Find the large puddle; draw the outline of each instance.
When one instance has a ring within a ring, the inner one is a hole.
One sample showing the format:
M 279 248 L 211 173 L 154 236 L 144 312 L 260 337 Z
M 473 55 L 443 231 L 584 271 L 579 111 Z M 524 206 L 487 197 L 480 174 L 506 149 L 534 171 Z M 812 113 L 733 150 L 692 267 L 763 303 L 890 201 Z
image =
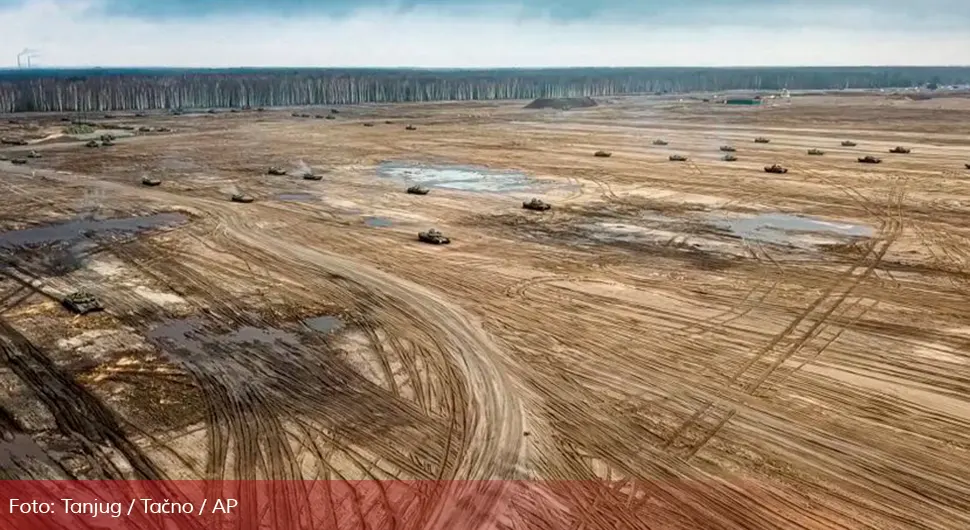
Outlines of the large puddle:
M 58 223 L 0 233 L 0 248 L 25 248 L 41 246 L 56 243 L 75 243 L 90 237 L 100 235 L 128 235 L 152 229 L 172 226 L 183 223 L 188 219 L 180 213 L 161 213 L 155 215 L 135 217 L 106 219 L 76 219 Z
M 742 238 L 761 241 L 774 244 L 796 246 L 825 244 L 841 239 L 864 238 L 874 236 L 875 230 L 870 226 L 845 223 L 839 223 L 803 216 L 778 213 L 766 213 L 753 216 L 728 217 L 721 215 L 710 220 L 711 224 Z
M 502 193 L 536 191 L 550 187 L 549 183 L 538 180 L 521 172 L 496 170 L 482 167 L 455 165 L 429 165 L 395 162 L 384 162 L 378 168 L 378 175 L 385 178 L 400 179 L 409 184 L 416 184 L 431 188 L 441 188 L 465 191 Z
M 370 217 L 365 217 L 364 222 L 366 226 L 373 227 L 387 227 L 392 226 L 393 222 L 389 219 L 384 217 L 374 216 L 368 216 Z

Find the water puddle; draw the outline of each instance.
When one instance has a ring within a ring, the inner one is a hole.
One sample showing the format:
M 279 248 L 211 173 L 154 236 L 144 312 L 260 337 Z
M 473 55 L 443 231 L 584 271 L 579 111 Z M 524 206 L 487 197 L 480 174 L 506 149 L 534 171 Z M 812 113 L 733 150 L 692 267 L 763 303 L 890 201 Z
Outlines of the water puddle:
M 341 329 L 344 325 L 343 321 L 337 317 L 329 316 L 317 316 L 319 317 L 310 318 L 303 320 L 303 324 L 314 331 L 326 334 Z
M 392 226 L 393 222 L 389 219 L 382 217 L 371 216 L 373 217 L 366 217 L 364 220 L 365 225 L 372 227 L 387 227 Z
M 316 197 L 310 194 L 302 193 L 284 193 L 276 196 L 277 201 L 278 200 L 290 202 L 311 202 L 316 200 Z
M 746 216 L 730 217 L 720 216 L 711 220 L 711 224 L 741 238 L 761 241 L 776 244 L 796 246 L 825 244 L 841 239 L 873 237 L 875 230 L 869 226 L 832 222 L 805 216 L 776 213 L 768 213 L 754 216 Z
M 201 318 L 192 317 L 184 319 L 169 320 L 153 329 L 148 333 L 148 338 L 168 343 L 173 346 L 197 353 L 203 353 L 203 346 L 207 344 L 235 345 L 252 344 L 275 345 L 279 343 L 289 344 L 295 346 L 301 344 L 298 336 L 294 333 L 275 328 L 247 326 L 242 326 L 232 330 L 221 332 L 210 327 Z
M 540 181 L 521 172 L 496 170 L 488 168 L 454 165 L 426 165 L 391 162 L 385 162 L 378 167 L 378 176 L 399 179 L 411 184 L 416 184 L 431 188 L 438 188 L 477 192 L 490 192 L 501 193 L 534 191 L 549 187 L 548 183 Z
M 155 215 L 135 217 L 106 219 L 75 219 L 59 223 L 0 233 L 0 248 L 14 248 L 35 247 L 55 243 L 76 243 L 92 236 L 101 235 L 128 235 L 153 229 L 177 225 L 187 221 L 187 217 L 179 213 L 161 213 Z

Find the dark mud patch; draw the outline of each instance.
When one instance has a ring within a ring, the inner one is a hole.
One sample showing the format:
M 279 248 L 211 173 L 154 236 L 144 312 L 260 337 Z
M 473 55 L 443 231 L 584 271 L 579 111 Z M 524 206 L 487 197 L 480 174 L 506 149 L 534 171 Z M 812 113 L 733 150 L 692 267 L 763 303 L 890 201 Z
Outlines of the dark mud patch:
M 105 243 L 115 243 L 151 230 L 177 226 L 189 220 L 185 215 L 177 213 L 162 213 L 146 216 L 104 219 L 83 218 L 0 233 L 0 259 L 21 268 L 25 272 L 42 275 L 61 276 L 83 268 L 90 258 L 102 250 Z
M 300 321 L 294 322 L 269 323 L 236 314 L 233 318 L 192 318 L 164 321 L 148 332 L 146 336 L 162 350 L 166 358 L 185 372 L 193 381 L 214 421 L 227 425 L 238 425 L 240 434 L 274 452 L 287 442 L 282 424 L 313 416 L 328 428 L 339 428 L 365 438 L 381 437 L 389 427 L 406 425 L 410 414 L 400 407 L 406 406 L 387 397 L 384 390 L 366 380 L 332 350 L 327 336 L 311 326 L 330 327 L 329 335 L 335 332 L 334 321 L 320 319 L 333 317 L 313 317 L 308 324 Z M 263 430 L 252 430 L 251 425 L 261 425 Z M 241 466 L 257 465 L 251 461 Z
M 187 217 L 179 213 L 170 212 L 144 216 L 104 219 L 74 219 L 63 222 L 0 233 L 0 249 L 11 249 L 37 247 L 45 245 L 63 243 L 73 243 L 89 238 L 100 236 L 125 236 L 153 229 L 178 225 L 187 221 Z
M 742 258 L 719 249 L 714 241 L 706 247 L 687 238 L 687 234 L 674 230 L 687 224 L 679 221 L 675 227 L 670 225 L 667 218 L 661 214 L 651 217 L 646 213 L 634 224 L 619 223 L 613 218 L 590 218 L 578 217 L 558 221 L 514 214 L 477 217 L 474 225 L 479 226 L 486 224 L 495 226 L 498 230 L 522 239 L 534 242 L 602 253 L 605 249 L 624 254 L 626 258 L 663 258 L 680 260 L 702 270 L 723 270 L 739 264 Z

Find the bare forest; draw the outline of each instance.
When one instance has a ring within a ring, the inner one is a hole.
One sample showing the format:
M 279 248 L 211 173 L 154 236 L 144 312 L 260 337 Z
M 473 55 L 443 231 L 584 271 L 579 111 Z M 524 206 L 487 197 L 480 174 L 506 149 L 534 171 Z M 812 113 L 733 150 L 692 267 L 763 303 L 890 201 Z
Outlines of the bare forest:
M 187 108 L 226 108 L 405 102 L 518 99 L 737 90 L 798 90 L 861 89 L 970 84 L 970 67 L 850 67 L 844 68 L 589 68 L 518 70 L 241 69 L 204 70 L 162 69 L 41 69 L 0 71 L 0 112 L 142 110 Z

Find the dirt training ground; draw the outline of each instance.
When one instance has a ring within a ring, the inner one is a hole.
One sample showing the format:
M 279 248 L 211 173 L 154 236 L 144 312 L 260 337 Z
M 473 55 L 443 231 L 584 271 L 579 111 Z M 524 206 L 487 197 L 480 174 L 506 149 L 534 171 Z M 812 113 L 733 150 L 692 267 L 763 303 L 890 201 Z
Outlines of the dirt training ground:
M 63 137 L 61 116 L 15 116 L 0 126 L 0 136 L 40 139 L 29 146 L 0 146 L 9 159 L 35 149 L 41 156 L 19 165 L 0 160 L 2 392 L 3 474 L 10 477 L 245 479 L 513 479 L 603 482 L 596 498 L 574 499 L 559 528 L 970 528 L 970 176 L 970 99 L 913 101 L 869 96 L 806 96 L 755 109 L 651 98 L 625 98 L 567 112 L 523 110 L 525 102 L 381 106 L 286 111 L 86 118 L 120 133 L 113 146 L 84 147 L 89 136 Z M 75 317 L 59 305 L 60 297 L 80 288 L 100 297 L 106 311 Z M 517 529 L 554 516 L 515 499 L 505 507 Z M 420 244 L 416 233 L 434 227 L 452 240 L 450 246 Z M 521 208 L 533 196 L 553 205 L 547 212 Z M 431 189 L 427 196 L 404 193 L 415 182 Z M 229 202 L 235 192 L 255 197 L 251 204 Z M 529 493 L 510 487 L 503 495 L 523 500 Z M 782 175 L 763 171 L 775 162 L 789 170 Z M 879 165 L 856 162 L 866 154 L 883 159 Z M 287 168 L 287 175 L 267 175 L 270 165 Z M 142 186 L 142 176 L 162 180 L 159 186 Z M 913 148 L 910 154 L 891 154 L 896 145 Z M 726 144 L 738 160 L 722 161 Z M 303 179 L 308 168 L 323 179 Z

